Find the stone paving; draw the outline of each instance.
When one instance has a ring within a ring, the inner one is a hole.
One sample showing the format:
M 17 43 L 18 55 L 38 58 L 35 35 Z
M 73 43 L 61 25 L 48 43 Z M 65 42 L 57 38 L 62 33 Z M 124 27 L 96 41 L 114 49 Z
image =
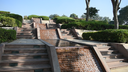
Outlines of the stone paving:
M 14 41 L 8 44 L 45 44 L 43 43 L 37 39 L 18 39 Z

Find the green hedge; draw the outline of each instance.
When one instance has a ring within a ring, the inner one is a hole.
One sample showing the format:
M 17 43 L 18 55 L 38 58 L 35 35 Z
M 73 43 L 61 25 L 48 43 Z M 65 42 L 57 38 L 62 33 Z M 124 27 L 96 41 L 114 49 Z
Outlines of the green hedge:
M 31 17 L 36 18 L 42 18 L 42 20 L 49 20 L 49 17 L 45 16 L 41 16 L 35 15 L 29 15 L 28 18 L 29 19 L 33 18 Z
M 122 43 L 128 42 L 128 30 L 126 29 L 107 29 L 109 30 L 104 30 L 96 32 L 91 32 L 83 33 L 82 35 L 83 39 L 90 40 L 100 41 L 109 42 L 121 42 L 119 43 L 124 42 Z
M 114 25 L 111 25 L 107 24 L 103 21 L 87 21 L 89 22 L 85 21 L 81 21 L 77 22 L 73 22 L 68 24 L 64 24 L 60 27 L 64 29 L 68 28 L 72 28 L 73 27 L 82 29 L 91 30 L 99 30 L 112 29 L 114 28 Z
M 0 14 L 10 14 L 10 12 L 4 11 L 0 11 Z
M 4 27 L 9 26 L 10 26 L 14 27 L 18 25 L 16 25 L 16 20 L 15 19 L 10 17 L 0 16 L 0 21 L 3 25 L 0 26 L 6 26 Z
M 18 20 L 22 23 L 23 18 L 22 17 L 21 15 L 15 14 L 2 14 L 2 16 L 10 17 L 14 18 Z
M 0 25 L 1 26 L 6 26 L 4 27 L 9 26 L 16 27 L 14 26 L 22 27 L 22 22 L 12 17 L 7 16 L 2 14 L 1 16 L 0 14 L 0 22 L 4 25 Z
M 67 24 L 63 24 L 61 27 L 63 29 L 71 28 L 74 27 L 79 29 L 80 27 L 80 29 L 93 30 L 101 30 L 110 29 L 114 29 L 114 25 L 112 24 L 107 24 L 106 22 L 102 21 L 87 21 L 89 22 L 85 21 L 79 21 L 77 22 L 72 22 Z M 119 25 L 119 28 L 122 29 L 128 29 L 128 25 Z
M 67 23 L 75 22 L 75 19 L 67 17 L 58 17 L 54 18 L 54 19 L 58 25 L 58 23 L 60 23 L 64 24 Z
M 42 20 L 49 20 L 49 17 L 47 16 L 40 16 L 37 18 L 42 18 Z
M 16 31 L 14 30 L 8 30 L 0 28 L 0 44 L 2 42 L 11 41 L 16 39 Z

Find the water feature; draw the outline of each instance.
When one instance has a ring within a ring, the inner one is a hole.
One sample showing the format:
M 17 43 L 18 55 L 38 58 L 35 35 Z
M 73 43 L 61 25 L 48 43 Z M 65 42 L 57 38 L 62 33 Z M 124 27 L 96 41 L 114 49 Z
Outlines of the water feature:
M 41 39 L 44 39 L 42 40 L 47 39 L 58 39 L 58 35 L 56 31 L 56 29 L 41 29 L 40 31 L 40 35 Z
M 81 44 L 77 44 L 77 43 L 64 40 L 60 39 L 45 39 L 43 40 L 55 46 L 56 47 L 67 47 L 80 46 L 84 46 Z

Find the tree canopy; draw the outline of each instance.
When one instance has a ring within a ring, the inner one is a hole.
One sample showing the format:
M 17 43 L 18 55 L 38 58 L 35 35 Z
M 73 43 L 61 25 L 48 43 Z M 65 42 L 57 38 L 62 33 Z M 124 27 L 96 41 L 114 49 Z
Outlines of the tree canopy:
M 95 16 L 98 12 L 99 10 L 94 7 L 90 7 L 89 10 L 89 15 L 90 17 Z
M 59 17 L 60 17 L 58 14 L 52 14 L 48 17 L 52 19 L 54 18 Z
M 73 13 L 69 16 L 72 18 L 78 18 L 78 15 L 77 15 Z
M 118 12 L 120 13 L 118 17 L 119 18 L 119 22 L 121 25 L 124 24 L 128 24 L 128 6 L 127 6 L 123 8 L 120 8 L 122 9 Z

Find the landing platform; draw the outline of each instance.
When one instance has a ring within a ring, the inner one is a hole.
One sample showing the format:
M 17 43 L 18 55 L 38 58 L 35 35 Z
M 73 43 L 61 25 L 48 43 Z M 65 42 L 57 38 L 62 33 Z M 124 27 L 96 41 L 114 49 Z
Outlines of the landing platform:
M 45 44 L 43 43 L 37 39 L 18 39 L 16 40 L 15 40 L 12 42 L 7 44 Z

